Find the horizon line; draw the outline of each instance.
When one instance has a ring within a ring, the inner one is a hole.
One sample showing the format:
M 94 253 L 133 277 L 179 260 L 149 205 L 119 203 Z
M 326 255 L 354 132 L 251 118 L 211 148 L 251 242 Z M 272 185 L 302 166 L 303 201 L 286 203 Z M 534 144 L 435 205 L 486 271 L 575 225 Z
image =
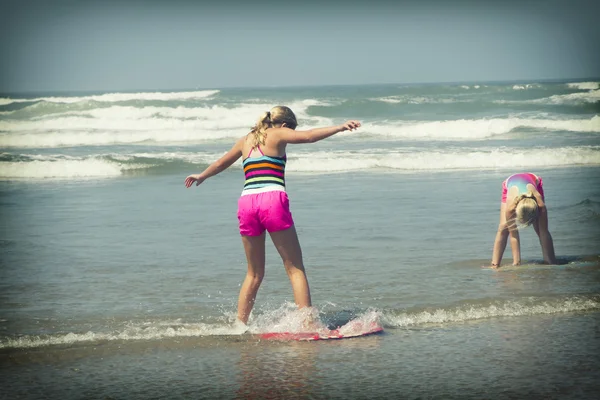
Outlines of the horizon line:
M 495 80 L 463 81 L 439 81 L 417 82 L 408 83 L 404 82 L 354 83 L 316 84 L 276 85 L 269 86 L 251 85 L 238 86 L 169 88 L 169 89 L 150 88 L 110 89 L 86 89 L 64 90 L 46 90 L 6 91 L 0 91 L 0 97 L 7 95 L 19 95 L 48 93 L 61 94 L 92 93 L 96 92 L 101 93 L 132 93 L 137 92 L 141 93 L 160 92 L 205 91 L 204 90 L 219 90 L 273 89 L 271 90 L 282 89 L 317 88 L 336 87 L 382 86 L 398 85 L 405 86 L 434 85 L 498 84 L 521 83 L 567 83 L 595 81 L 600 83 L 600 76 L 595 77 L 559 78 L 520 79 L 508 80 L 509 79 Z

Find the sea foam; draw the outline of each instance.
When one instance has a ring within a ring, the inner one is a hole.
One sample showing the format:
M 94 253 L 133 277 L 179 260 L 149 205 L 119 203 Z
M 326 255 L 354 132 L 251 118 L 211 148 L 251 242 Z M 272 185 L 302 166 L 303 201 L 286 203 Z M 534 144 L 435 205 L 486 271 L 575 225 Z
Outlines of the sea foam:
M 374 321 L 382 323 L 385 328 L 424 327 L 433 324 L 447 324 L 501 317 L 516 317 L 600 310 L 600 303 L 597 297 L 564 297 L 552 299 L 544 299 L 531 297 L 518 300 L 497 301 L 492 304 L 465 304 L 453 307 L 432 309 L 419 309 L 407 312 L 389 309 L 385 310 L 377 310 L 371 309 L 357 313 L 353 320 L 368 322 Z M 169 338 L 201 337 L 227 335 L 240 335 L 246 332 L 234 323 L 212 323 L 186 322 L 176 320 L 133 323 L 110 332 L 71 332 L 64 334 L 36 335 L 24 335 L 12 338 L 8 337 L 0 339 L 0 349 L 31 348 L 46 346 L 69 345 L 107 341 L 126 341 L 157 340 Z M 271 310 L 255 316 L 249 323 L 249 333 L 288 331 L 303 331 L 302 324 L 306 316 L 293 305 L 288 303 L 275 310 Z
M 300 173 L 345 173 L 354 171 L 373 172 L 439 172 L 459 170 L 470 170 L 559 167 L 600 165 L 600 146 L 578 146 L 578 147 L 518 149 L 455 148 L 435 151 L 414 148 L 392 149 L 366 149 L 358 151 L 295 151 L 288 154 L 287 174 Z M 0 165 L 0 178 L 28 179 L 47 178 L 116 177 L 134 170 L 141 172 L 150 168 L 157 172 L 169 165 L 171 172 L 174 164 L 179 166 L 184 174 L 192 165 L 206 166 L 221 157 L 225 153 L 219 152 L 140 152 L 123 154 L 112 153 L 78 157 L 61 155 L 45 155 L 4 153 Z M 231 168 L 241 168 L 241 158 Z
M 11 118 L 0 120 L 0 147 L 40 148 L 74 146 L 124 144 L 137 143 L 148 141 L 160 143 L 173 143 L 218 140 L 238 137 L 248 132 L 259 116 L 270 108 L 269 104 L 260 103 L 254 104 L 239 104 L 233 108 L 220 106 L 178 107 L 155 107 L 113 106 L 80 111 L 67 110 L 63 112 L 46 114 L 27 120 L 22 120 Z M 290 103 L 304 129 L 331 124 L 331 119 L 307 115 L 307 107 L 320 103 L 311 99 Z
M 220 92 L 219 90 L 201 90 L 203 91 L 181 92 L 150 92 L 128 93 L 108 93 L 100 95 L 80 96 L 69 96 L 59 97 L 55 96 L 49 97 L 27 98 L 11 99 L 13 98 L 0 98 L 0 105 L 6 105 L 21 102 L 38 102 L 42 101 L 56 103 L 74 103 L 84 101 L 113 102 L 121 102 L 134 100 L 153 101 L 163 101 L 184 100 L 203 99 L 214 95 Z
M 358 152 L 337 151 L 329 152 L 299 153 L 291 154 L 287 169 L 291 172 L 337 172 L 360 171 L 379 171 L 383 170 L 403 172 L 465 170 L 530 168 L 584 165 L 600 165 L 600 147 L 583 146 L 579 147 L 567 147 L 555 149 L 515 149 L 473 150 L 461 149 L 441 151 L 401 151 L 369 150 Z
M 114 107 L 94 110 L 88 117 L 71 115 L 27 121 L 0 120 L 0 147 L 56 147 L 137 143 L 148 141 L 165 144 L 169 143 L 192 142 L 228 139 L 239 137 L 250 130 L 251 126 L 248 122 L 265 110 L 265 105 L 254 105 L 229 111 L 221 107 L 186 109 L 163 109 L 159 108 L 139 109 L 132 107 Z M 363 134 L 379 136 L 394 140 L 480 140 L 509 133 L 519 129 L 534 129 L 547 131 L 600 132 L 600 115 L 587 119 L 485 118 L 436 121 L 389 121 L 382 123 L 365 123 L 359 131 L 338 136 Z M 303 129 L 331 124 L 332 120 L 322 117 L 311 117 L 298 107 Z
M 397 122 L 389 122 L 382 124 L 364 124 L 363 132 L 394 138 L 417 139 L 431 139 L 456 140 L 483 139 L 509 133 L 520 128 L 545 130 L 550 131 L 595 132 L 600 132 L 600 116 L 595 116 L 589 119 L 546 119 L 524 118 L 492 118 L 431 121 Z
M 569 88 L 581 90 L 593 90 L 600 89 L 600 82 L 578 82 L 574 83 L 568 83 L 567 85 Z
M 546 300 L 533 298 L 500 302 L 488 305 L 464 305 L 452 308 L 442 308 L 431 310 L 402 313 L 384 313 L 382 321 L 386 326 L 400 327 L 421 326 L 431 324 L 456 323 L 498 317 L 517 317 L 571 312 L 578 311 L 596 311 L 600 309 L 600 303 L 597 298 L 582 298 L 572 297 L 561 299 L 550 299 Z

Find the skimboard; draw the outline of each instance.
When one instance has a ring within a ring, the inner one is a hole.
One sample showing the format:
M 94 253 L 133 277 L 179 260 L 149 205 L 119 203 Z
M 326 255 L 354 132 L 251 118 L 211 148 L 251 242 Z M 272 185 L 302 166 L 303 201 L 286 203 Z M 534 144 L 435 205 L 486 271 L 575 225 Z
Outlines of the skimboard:
M 374 321 L 367 324 L 357 323 L 357 321 L 352 321 L 342 327 L 332 330 L 327 329 L 317 332 L 276 332 L 262 333 L 258 335 L 261 339 L 269 340 L 292 341 L 306 341 L 329 340 L 335 340 L 359 337 L 371 335 L 383 332 L 383 327 Z

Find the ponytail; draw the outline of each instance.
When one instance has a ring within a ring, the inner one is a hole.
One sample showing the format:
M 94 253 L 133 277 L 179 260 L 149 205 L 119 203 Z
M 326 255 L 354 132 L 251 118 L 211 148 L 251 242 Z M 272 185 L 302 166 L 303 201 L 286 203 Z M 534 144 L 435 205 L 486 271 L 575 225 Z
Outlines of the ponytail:
M 266 130 L 275 126 L 276 125 L 281 125 L 286 124 L 286 127 L 292 129 L 296 129 L 298 123 L 295 115 L 291 109 L 285 106 L 277 106 L 262 114 L 253 128 L 250 133 L 253 134 L 254 139 L 253 146 L 255 147 L 259 145 L 265 145 L 266 137 Z
M 265 145 L 266 137 L 266 129 L 270 128 L 274 125 L 271 119 L 271 114 L 268 110 L 260 117 L 255 125 L 252 129 L 250 133 L 253 133 L 254 139 L 253 146 Z

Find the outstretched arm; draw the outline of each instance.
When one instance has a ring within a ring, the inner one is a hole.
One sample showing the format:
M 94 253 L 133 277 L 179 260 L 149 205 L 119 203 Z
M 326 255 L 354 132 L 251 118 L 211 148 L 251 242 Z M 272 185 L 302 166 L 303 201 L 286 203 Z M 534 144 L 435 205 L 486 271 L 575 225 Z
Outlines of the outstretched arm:
M 227 153 L 208 167 L 201 173 L 188 176 L 185 180 L 185 185 L 188 189 L 195 181 L 197 186 L 207 179 L 223 171 L 229 167 L 242 156 L 242 147 L 245 139 L 244 137 L 239 140 L 236 143 Z
M 284 142 L 296 144 L 305 143 L 313 143 L 329 137 L 337 133 L 342 132 L 347 130 L 351 131 L 360 127 L 361 125 L 359 121 L 350 120 L 340 125 L 301 131 L 294 130 L 287 128 L 280 128 L 279 136 Z

